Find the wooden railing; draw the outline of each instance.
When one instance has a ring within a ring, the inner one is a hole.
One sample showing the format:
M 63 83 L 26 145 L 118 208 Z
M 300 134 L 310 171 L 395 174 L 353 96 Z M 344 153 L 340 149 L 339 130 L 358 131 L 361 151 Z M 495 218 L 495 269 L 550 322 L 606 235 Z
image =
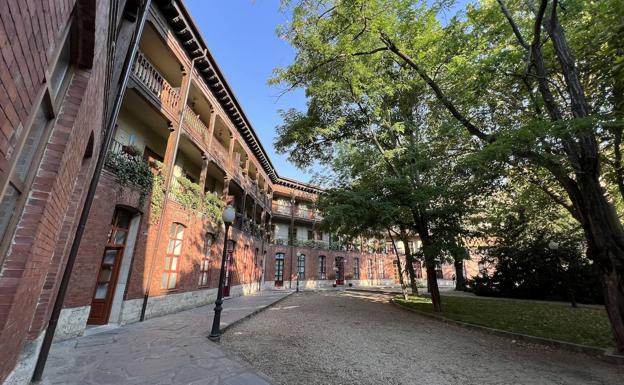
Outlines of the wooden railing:
M 322 218 L 319 212 L 311 208 L 295 207 L 294 216 L 298 218 L 302 218 L 312 220 L 321 220 Z M 291 204 L 281 204 L 273 202 L 272 209 L 273 213 L 290 216 L 291 214 Z
M 272 206 L 272 212 L 290 216 L 291 214 L 291 205 L 273 203 Z
M 184 114 L 184 120 L 191 130 L 195 132 L 203 141 L 207 143 L 209 130 L 208 128 L 195 112 L 192 108 L 187 105 L 186 104 Z
M 213 138 L 211 147 L 213 148 L 209 149 L 212 151 L 213 155 L 220 159 L 223 163 L 226 168 L 228 167 L 228 150 L 215 138 Z
M 137 54 L 133 68 L 133 74 L 155 97 L 161 101 L 161 103 L 175 112 L 178 108 L 180 97 L 178 91 L 170 85 L 158 71 L 141 52 L 137 52 Z

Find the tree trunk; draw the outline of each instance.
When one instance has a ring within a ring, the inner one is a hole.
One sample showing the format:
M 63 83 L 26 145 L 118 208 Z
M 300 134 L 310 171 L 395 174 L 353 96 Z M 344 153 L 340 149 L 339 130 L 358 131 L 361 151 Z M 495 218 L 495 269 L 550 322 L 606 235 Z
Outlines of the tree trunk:
M 410 285 L 411 289 L 413 295 L 418 295 L 418 290 L 415 271 L 414 272 L 413 262 L 414 258 L 409 246 L 408 236 L 405 229 L 401 229 L 400 238 L 404 246 L 405 251 L 406 267 L 410 281 Z
M 456 291 L 464 291 L 466 287 L 466 280 L 463 274 L 463 259 L 458 259 L 460 260 L 454 260 L 455 274 L 456 277 L 455 288 Z
M 437 278 L 435 268 L 435 261 L 426 261 L 426 270 L 427 276 L 428 286 L 430 290 L 430 294 L 434 310 L 434 311 L 438 312 L 442 312 L 441 299 L 437 282 Z
M 395 254 L 397 262 L 397 267 L 399 275 L 399 279 L 404 300 L 408 301 L 408 296 L 406 286 L 404 281 L 400 258 L 394 239 L 391 234 L 391 232 L 388 228 L 388 234 L 391 240 Z
M 587 175 L 578 177 L 578 186 L 581 194 L 570 195 L 575 206 L 580 214 L 582 224 L 588 244 L 587 257 L 593 261 L 600 270 L 606 309 L 611 325 L 617 349 L 620 353 L 624 352 L 624 230 L 613 205 L 608 201 L 600 184 L 598 178 Z
M 435 263 L 436 255 L 432 255 L 430 244 L 431 246 L 431 241 L 427 233 L 424 232 L 420 234 L 423 247 L 423 250 L 426 268 L 427 280 L 429 291 L 433 305 L 434 311 L 438 312 L 442 312 L 442 306 L 441 301 L 435 268 Z

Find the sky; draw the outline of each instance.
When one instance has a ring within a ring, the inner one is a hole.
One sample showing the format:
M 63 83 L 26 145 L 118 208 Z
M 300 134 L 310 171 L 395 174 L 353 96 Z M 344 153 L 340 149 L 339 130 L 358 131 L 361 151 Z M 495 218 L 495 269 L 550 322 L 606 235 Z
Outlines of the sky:
M 285 66 L 291 63 L 294 57 L 294 51 L 288 43 L 278 38 L 275 29 L 286 21 L 287 15 L 279 13 L 279 0 L 186 0 L 185 3 L 224 75 L 265 148 L 279 175 L 296 179 L 305 182 L 310 180 L 312 174 L 298 169 L 287 161 L 287 154 L 279 155 L 274 151 L 275 127 L 282 122 L 278 110 L 292 108 L 303 109 L 305 105 L 304 90 L 299 90 L 277 97 L 281 90 L 267 84 L 274 68 Z
M 282 122 L 278 111 L 292 108 L 305 109 L 305 98 L 303 90 L 297 90 L 278 97 L 281 89 L 269 86 L 267 82 L 274 68 L 288 66 L 294 58 L 294 51 L 288 43 L 278 38 L 276 28 L 287 20 L 288 15 L 282 14 L 279 10 L 279 0 L 185 0 L 186 5 L 212 53 L 266 150 L 279 175 L 307 182 L 311 179 L 313 173 L 298 169 L 287 161 L 287 154 L 279 155 L 274 151 L 275 128 Z M 459 0 L 454 8 L 462 7 L 468 0 Z M 443 20 L 448 14 L 440 15 Z

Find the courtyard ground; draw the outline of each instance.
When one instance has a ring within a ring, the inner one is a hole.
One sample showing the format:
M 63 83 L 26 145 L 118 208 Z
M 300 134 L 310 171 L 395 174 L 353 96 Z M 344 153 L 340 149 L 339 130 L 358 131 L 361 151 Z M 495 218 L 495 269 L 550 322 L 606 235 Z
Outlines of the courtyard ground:
M 209 341 L 207 337 L 210 331 L 214 313 L 212 304 L 185 311 L 152 319 L 118 328 L 53 344 L 44 374 L 42 385 L 103 385 L 107 384 L 160 385 L 270 385 L 270 381 L 245 362 L 224 352 L 219 344 Z M 221 318 L 221 328 L 228 327 L 284 298 L 289 292 L 267 292 L 224 300 Z
M 348 384 L 369 385 L 375 384 L 484 385 L 495 384 L 506 385 L 519 384 L 528 385 L 569 384 L 576 385 L 606 384 L 622 385 L 624 377 L 624 367 L 604 362 L 587 355 L 519 342 L 447 324 L 411 313 L 388 304 L 388 296 L 382 294 L 353 292 L 329 292 L 296 294 L 252 318 L 229 329 L 222 339 L 222 346 L 226 351 L 244 358 L 256 369 L 272 378 L 276 384 Z

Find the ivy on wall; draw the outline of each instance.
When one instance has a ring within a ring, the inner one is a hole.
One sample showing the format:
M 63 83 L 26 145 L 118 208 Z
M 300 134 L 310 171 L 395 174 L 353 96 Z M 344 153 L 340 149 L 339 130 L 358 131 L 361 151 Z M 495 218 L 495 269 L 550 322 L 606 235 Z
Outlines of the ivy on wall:
M 126 153 L 121 153 L 109 152 L 105 161 L 105 167 L 116 175 L 119 183 L 123 188 L 131 184 L 138 188 L 140 193 L 139 202 L 139 206 L 144 206 L 146 196 L 152 191 L 153 180 L 152 179 L 153 175 L 147 162 L 139 155 L 130 155 Z
M 158 161 L 154 161 L 150 164 L 142 158 L 141 154 L 117 153 L 110 152 L 107 156 L 105 163 L 106 168 L 115 174 L 122 188 L 132 185 L 140 191 L 139 206 L 144 206 L 146 197 L 151 193 L 150 210 L 150 223 L 156 224 L 161 216 L 165 200 L 165 184 L 166 172 L 164 164 Z M 221 217 L 224 207 L 224 203 L 216 194 L 208 192 L 202 196 L 200 186 L 183 176 L 175 178 L 171 191 L 171 197 L 186 209 L 195 211 L 207 216 L 217 228 L 221 227 L 222 221 Z
M 153 165 L 156 171 L 152 175 L 152 190 L 150 210 L 150 223 L 153 224 L 157 223 L 161 215 L 165 197 L 165 174 L 166 176 L 165 168 L 162 162 L 158 161 L 153 161 Z
M 172 198 L 187 210 L 193 210 L 207 216 L 214 224 L 216 228 L 220 228 L 222 221 L 221 217 L 224 207 L 223 201 L 216 195 L 210 192 L 206 192 L 202 198 L 201 187 L 197 184 L 192 182 L 187 178 L 183 176 L 178 176 L 172 190 Z

